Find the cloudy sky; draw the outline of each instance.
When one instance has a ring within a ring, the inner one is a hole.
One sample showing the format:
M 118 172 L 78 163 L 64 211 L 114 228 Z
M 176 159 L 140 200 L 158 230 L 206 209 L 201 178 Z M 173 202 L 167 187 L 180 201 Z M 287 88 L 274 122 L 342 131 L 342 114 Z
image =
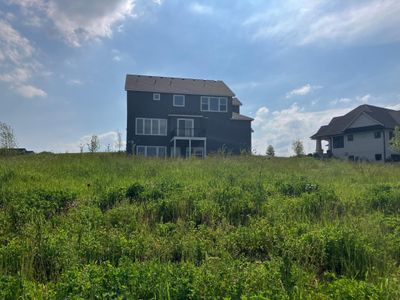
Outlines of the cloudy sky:
M 362 103 L 400 108 L 400 0 L 269 0 L 229 0 L 207 1 L 171 0 L 0 0 L 0 121 L 8 123 L 14 128 L 19 146 L 39 151 L 75 152 L 93 134 L 99 135 L 104 149 L 109 144 L 113 147 L 118 131 L 125 135 L 126 121 L 126 98 L 124 90 L 124 81 L 126 73 L 224 80 L 243 103 L 242 113 L 254 117 L 253 147 L 257 153 L 264 153 L 268 144 L 273 144 L 278 155 L 291 155 L 291 142 L 296 139 L 303 140 L 308 153 L 315 147 L 308 137 L 334 116 L 343 114 Z

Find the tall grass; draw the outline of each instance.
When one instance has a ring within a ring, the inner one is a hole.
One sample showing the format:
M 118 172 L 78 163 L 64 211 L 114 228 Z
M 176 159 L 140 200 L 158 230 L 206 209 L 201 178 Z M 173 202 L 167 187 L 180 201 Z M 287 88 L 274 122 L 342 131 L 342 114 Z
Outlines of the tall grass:
M 382 164 L 355 164 L 333 160 L 321 161 L 308 158 L 281 158 L 216 156 L 205 159 L 171 160 L 147 159 L 116 154 L 46 155 L 0 158 L 0 299 L 111 299 L 115 298 L 146 299 L 284 299 L 297 298 L 320 299 L 400 299 L 400 247 L 400 169 L 398 165 Z

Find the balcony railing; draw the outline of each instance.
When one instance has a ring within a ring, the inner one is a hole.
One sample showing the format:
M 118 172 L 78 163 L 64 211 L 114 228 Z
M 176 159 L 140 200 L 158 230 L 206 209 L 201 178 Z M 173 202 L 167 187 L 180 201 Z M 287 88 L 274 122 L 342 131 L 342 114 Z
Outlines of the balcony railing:
M 171 135 L 173 137 L 205 137 L 206 135 L 206 130 L 202 128 L 179 128 L 172 130 Z

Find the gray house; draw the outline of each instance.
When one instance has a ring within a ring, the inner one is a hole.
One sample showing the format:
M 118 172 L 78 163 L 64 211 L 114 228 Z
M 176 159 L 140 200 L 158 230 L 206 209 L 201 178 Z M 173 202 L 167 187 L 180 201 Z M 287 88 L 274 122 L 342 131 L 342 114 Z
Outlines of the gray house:
M 147 156 L 158 156 L 187 157 L 194 156 L 203 157 L 210 153 L 223 149 L 234 154 L 238 154 L 243 150 L 251 151 L 251 123 L 253 119 L 240 114 L 241 103 L 235 95 L 223 81 L 134 75 L 127 75 L 125 86 L 127 93 L 127 152 Z
M 400 161 L 400 155 L 391 148 L 390 141 L 393 137 L 394 128 L 400 125 L 400 111 L 378 107 L 370 105 L 362 105 L 342 116 L 333 118 L 328 125 L 322 126 L 311 138 L 316 140 L 316 152 L 321 155 L 323 154 L 321 141 L 324 140 L 329 142 L 327 151 L 329 155 L 340 158 L 345 158 L 351 160 L 382 161 L 391 160 Z

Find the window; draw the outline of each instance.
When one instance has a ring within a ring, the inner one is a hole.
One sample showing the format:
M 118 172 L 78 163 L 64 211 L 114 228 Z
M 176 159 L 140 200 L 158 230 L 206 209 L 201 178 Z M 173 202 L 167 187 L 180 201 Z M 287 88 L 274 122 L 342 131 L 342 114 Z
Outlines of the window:
M 160 100 L 160 94 L 158 93 L 153 93 L 153 100 L 158 101 Z
M 394 133 L 395 132 L 391 131 L 389 133 L 389 140 L 393 139 L 394 135 Z
M 354 155 L 350 155 L 349 157 L 348 155 L 348 160 L 350 161 L 354 161 L 355 159 Z
M 220 98 L 219 105 L 219 111 L 224 112 L 228 111 L 227 110 L 227 99 L 225 98 Z
M 173 95 L 173 106 L 182 107 L 186 106 L 185 105 L 185 96 L 183 95 Z
M 137 146 L 136 151 L 137 155 L 141 155 L 144 156 L 145 154 L 145 149 L 147 149 L 143 146 Z
M 352 135 L 347 135 L 347 141 L 353 141 L 354 140 L 354 136 Z
M 375 154 L 375 160 L 377 161 L 381 161 L 382 159 L 382 154 Z
M 208 98 L 206 97 L 201 97 L 201 111 L 208 111 L 209 109 L 209 105 Z
M 202 96 L 201 99 L 201 111 L 220 112 L 227 112 L 227 98 L 225 97 L 210 97 Z
M 167 120 L 165 119 L 160 119 L 140 118 L 136 118 L 136 135 L 159 135 L 166 136 L 167 134 Z
M 219 109 L 219 98 L 215 97 L 210 97 L 210 111 L 218 111 Z
M 375 133 L 374 131 L 374 135 L 375 139 L 380 139 L 381 137 L 381 132 L 380 131 L 376 131 Z
M 137 146 L 136 149 L 136 154 L 139 155 L 149 157 L 165 157 L 166 155 L 166 147 L 162 146 Z
M 344 148 L 344 137 L 342 136 L 335 136 L 337 137 L 333 137 L 333 148 L 337 149 L 338 148 Z

